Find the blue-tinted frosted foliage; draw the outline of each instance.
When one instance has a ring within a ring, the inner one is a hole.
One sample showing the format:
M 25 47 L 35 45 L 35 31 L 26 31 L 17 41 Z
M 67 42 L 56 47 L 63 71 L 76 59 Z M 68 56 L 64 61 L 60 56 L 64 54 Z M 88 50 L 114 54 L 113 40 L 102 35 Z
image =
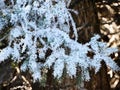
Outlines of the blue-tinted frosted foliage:
M 7 6 L 7 5 L 2 6 L 0 3 L 0 7 L 6 7 L 1 9 L 1 11 L 5 16 L 9 16 L 10 20 L 8 22 L 12 24 L 12 28 L 10 28 L 9 36 L 8 38 L 9 42 L 8 46 L 0 51 L 0 62 L 5 61 L 8 57 L 12 56 L 13 60 L 19 63 L 19 62 L 23 61 L 23 63 L 21 66 L 21 70 L 25 71 L 25 70 L 29 69 L 30 73 L 31 71 L 33 76 L 34 80 L 41 79 L 41 70 L 44 68 L 51 68 L 52 65 L 53 67 L 53 73 L 54 77 L 60 78 L 62 76 L 64 68 L 66 67 L 67 74 L 72 77 L 72 76 L 76 76 L 76 68 L 79 66 L 81 69 L 82 79 L 85 80 L 90 80 L 88 68 L 94 68 L 96 72 L 98 72 L 101 66 L 101 61 L 104 60 L 106 64 L 112 68 L 113 70 L 117 70 L 120 68 L 113 61 L 109 56 L 112 53 L 117 51 L 117 49 L 109 48 L 107 47 L 106 43 L 100 42 L 96 40 L 100 37 L 97 35 L 92 38 L 91 37 L 91 41 L 85 44 L 80 44 L 82 43 L 77 42 L 78 37 L 75 23 L 67 7 L 69 6 L 71 0 L 20 0 L 16 0 L 16 2 L 13 1 L 15 0 L 11 0 L 11 5 Z M 1 14 L 0 19 L 0 29 L 1 31 L 3 26 L 5 23 L 5 19 L 3 19 Z M 95 54 L 92 59 L 87 55 L 88 51 L 93 53 Z M 71 28 L 72 27 L 73 34 L 73 38 L 75 38 L 76 39 L 71 39 L 69 35 Z M 44 62 L 40 61 L 43 60 Z

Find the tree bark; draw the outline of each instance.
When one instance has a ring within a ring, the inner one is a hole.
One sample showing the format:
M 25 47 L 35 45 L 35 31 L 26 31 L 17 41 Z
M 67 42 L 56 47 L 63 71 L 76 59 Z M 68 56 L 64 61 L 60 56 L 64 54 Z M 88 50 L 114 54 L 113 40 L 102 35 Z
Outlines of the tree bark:
M 78 32 L 79 36 L 78 41 L 82 43 L 88 42 L 92 36 L 96 33 L 99 33 L 100 35 L 100 26 L 97 13 L 96 6 L 94 0 L 73 0 L 70 7 L 71 8 L 77 11 L 78 13 L 77 15 L 73 13 L 72 14 L 77 26 L 78 30 Z

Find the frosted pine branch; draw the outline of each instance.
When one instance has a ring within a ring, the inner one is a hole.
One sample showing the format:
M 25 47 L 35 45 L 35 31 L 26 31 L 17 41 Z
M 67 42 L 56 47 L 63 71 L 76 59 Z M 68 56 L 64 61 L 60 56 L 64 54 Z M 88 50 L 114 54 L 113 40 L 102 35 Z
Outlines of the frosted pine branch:
M 81 68 L 81 75 L 83 80 L 89 80 L 90 78 L 88 69 L 93 68 L 95 68 L 95 71 L 98 72 L 101 66 L 101 61 L 104 60 L 106 64 L 112 68 L 114 70 L 119 70 L 119 68 L 116 64 L 109 56 L 112 53 L 117 51 L 117 49 L 109 48 L 107 47 L 106 43 L 100 42 L 98 40 L 100 37 L 97 35 L 92 38 L 91 41 L 85 44 L 82 44 L 78 42 L 77 43 L 78 35 L 75 23 L 70 12 L 69 13 L 70 9 L 67 8 L 67 3 L 69 6 L 71 0 L 20 0 L 16 0 L 16 2 L 13 1 L 15 0 L 10 0 L 8 1 L 12 3 L 11 4 L 10 6 L 5 5 L 6 8 L 3 8 L 0 12 L 4 14 L 11 19 L 7 22 L 13 25 L 10 29 L 8 40 L 9 41 L 8 46 L 1 50 L 0 53 L 0 62 L 1 62 L 8 59 L 10 56 L 12 60 L 13 60 L 18 63 L 23 62 L 21 66 L 21 70 L 24 71 L 29 70 L 32 74 L 34 80 L 40 80 L 42 76 L 41 75 L 41 70 L 44 68 L 53 68 L 53 73 L 54 77 L 58 78 L 62 77 L 63 72 L 64 68 L 66 68 L 67 74 L 72 77 L 74 76 L 75 78 L 76 74 L 77 67 Z M 91 58 L 87 55 L 89 51 L 94 53 L 93 58 Z M 4 21 L 4 19 L 0 17 L 0 29 L 2 29 L 2 21 Z M 73 34 L 73 38 L 75 39 L 70 38 L 71 27 L 72 27 Z

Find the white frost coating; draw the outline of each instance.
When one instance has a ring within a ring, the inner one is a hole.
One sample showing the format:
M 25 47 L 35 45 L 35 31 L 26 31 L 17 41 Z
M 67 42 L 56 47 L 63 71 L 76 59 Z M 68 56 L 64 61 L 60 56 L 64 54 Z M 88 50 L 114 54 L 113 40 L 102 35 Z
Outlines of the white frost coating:
M 4 61 L 6 59 L 10 56 L 12 51 L 13 51 L 11 47 L 7 46 L 9 47 L 4 48 L 0 53 L 0 62 Z
M 120 69 L 117 65 L 112 59 L 112 58 L 108 56 L 113 53 L 118 51 L 117 48 L 108 48 L 106 43 L 100 42 L 96 40 L 100 38 L 97 34 L 95 37 L 93 37 L 89 43 L 92 49 L 92 50 L 94 53 L 95 54 L 92 60 L 91 61 L 90 65 L 95 68 L 95 72 L 98 72 L 101 66 L 101 62 L 102 60 L 109 66 L 114 70 L 120 70 Z
M 71 0 L 66 0 L 67 2 L 67 7 L 69 7 L 71 2 Z
M 62 60 L 61 58 L 59 59 L 55 62 L 53 75 L 58 78 L 60 78 L 62 76 L 64 67 L 64 60 Z
M 76 68 L 77 70 L 76 65 L 78 63 L 75 63 L 75 58 L 74 58 L 67 59 L 70 61 L 66 61 L 67 65 L 66 64 L 67 72 L 71 77 L 73 76 L 76 76 Z
M 0 0 L 0 9 L 3 9 L 5 6 L 4 0 Z
M 19 45 L 15 44 L 14 45 L 14 46 L 12 54 L 13 58 L 12 56 L 13 60 L 19 61 L 20 59 L 20 54 L 19 49 L 20 51 Z
M 28 68 L 28 64 L 27 66 L 28 62 L 27 59 L 22 65 L 20 69 L 25 72 Z
M 31 5 L 27 5 L 24 9 L 23 7 L 24 13 L 29 14 L 31 9 Z
M 7 20 L 3 19 L 5 18 L 0 17 L 0 32 L 2 30 L 7 23 Z
M 88 69 L 93 68 L 95 68 L 95 72 L 98 72 L 101 66 L 101 62 L 103 59 L 105 63 L 114 70 L 119 70 L 119 68 L 116 64 L 109 56 L 112 53 L 117 51 L 117 49 L 109 48 L 107 47 L 106 43 L 100 42 L 96 40 L 100 39 L 99 34 L 90 39 L 92 40 L 86 44 L 82 44 L 78 42 L 77 41 L 78 38 L 76 26 L 69 9 L 66 7 L 69 6 L 71 0 L 16 0 L 16 3 L 12 0 L 12 4 L 11 8 L 2 9 L 2 13 L 9 16 L 11 24 L 14 26 L 10 28 L 9 39 L 8 37 L 9 42 L 7 47 L 1 50 L 0 55 L 0 62 L 4 61 L 6 59 L 11 55 L 13 60 L 18 62 L 18 63 L 22 61 L 23 63 L 21 66 L 21 70 L 24 71 L 29 70 L 32 74 L 33 79 L 36 80 L 40 80 L 42 76 L 41 75 L 41 70 L 44 68 L 53 68 L 53 75 L 58 78 L 62 77 L 63 71 L 65 67 L 68 75 L 72 77 L 76 76 L 76 73 L 77 67 L 81 67 L 81 76 L 83 80 L 89 80 L 90 78 Z M 88 51 L 94 53 L 93 58 L 91 58 L 87 55 Z M 69 33 L 70 35 L 71 29 L 72 27 L 73 35 L 75 39 L 75 40 L 70 38 Z M 5 19 L 1 18 L 0 19 L 0 29 L 3 27 L 2 22 Z
M 11 30 L 10 35 L 11 33 L 11 38 L 9 39 L 13 39 L 23 35 L 22 30 L 23 29 L 19 26 L 17 26 Z
M 89 81 L 90 80 L 89 71 L 87 69 L 83 69 L 81 73 L 82 74 L 81 78 L 86 81 Z
M 38 49 L 39 53 L 39 58 L 44 59 L 45 58 L 46 48 L 41 48 L 43 49 Z
M 29 70 L 33 72 L 32 77 L 33 75 L 34 80 L 40 80 L 41 79 L 41 75 L 39 66 L 38 65 L 35 61 L 36 60 L 32 59 L 29 61 L 29 63 L 28 67 L 31 69 Z M 31 57 L 32 57 L 32 56 L 31 55 Z

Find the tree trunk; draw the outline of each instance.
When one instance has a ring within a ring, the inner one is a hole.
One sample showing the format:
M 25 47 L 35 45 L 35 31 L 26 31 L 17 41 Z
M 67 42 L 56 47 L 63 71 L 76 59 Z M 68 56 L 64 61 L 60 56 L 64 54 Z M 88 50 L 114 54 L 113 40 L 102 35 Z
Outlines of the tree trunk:
M 91 75 L 89 76 L 91 76 L 91 80 L 90 81 L 85 83 L 85 87 L 89 90 L 110 90 L 109 77 L 107 73 L 107 68 L 104 62 L 100 63 L 102 64 L 101 68 L 97 74 L 94 73 L 94 71 L 90 71 Z
M 73 13 L 73 17 L 76 23 L 78 30 L 79 37 L 78 41 L 83 43 L 88 42 L 93 35 L 97 33 L 101 34 L 100 33 L 100 26 L 97 13 L 96 6 L 94 0 L 73 0 L 71 4 L 70 8 L 75 9 L 78 13 L 78 15 L 77 15 Z

